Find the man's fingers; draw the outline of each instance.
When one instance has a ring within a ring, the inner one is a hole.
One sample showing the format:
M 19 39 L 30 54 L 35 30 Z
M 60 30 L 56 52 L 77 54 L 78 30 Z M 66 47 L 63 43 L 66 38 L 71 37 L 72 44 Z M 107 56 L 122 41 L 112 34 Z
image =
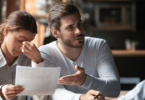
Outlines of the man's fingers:
M 64 84 L 77 85 L 81 85 L 85 82 L 86 78 L 86 73 L 85 75 L 84 69 L 78 66 L 76 66 L 77 71 L 78 70 L 75 74 L 64 76 L 60 78 L 58 84 Z
M 84 68 L 80 67 L 77 65 L 76 64 L 75 69 L 82 72 L 83 70 L 84 72 Z
M 93 100 L 105 100 L 105 97 L 101 94 L 98 96 L 99 97 Z
M 73 75 L 69 75 L 61 77 L 59 80 L 68 80 L 70 77 L 71 79 L 76 77 L 76 74 L 71 74 Z
M 102 94 L 101 93 L 101 92 L 94 90 L 90 90 L 89 93 L 90 94 L 95 96 L 96 95 Z
M 89 93 L 91 95 L 91 99 L 94 100 L 104 100 L 102 95 L 100 91 L 90 90 Z
M 62 84 L 69 85 L 77 85 L 75 82 L 71 81 L 59 81 L 58 84 Z
M 59 80 L 58 84 L 66 84 L 75 85 L 77 82 L 76 76 L 77 77 L 76 75 L 69 75 L 67 76 L 61 77 Z
M 74 79 L 70 78 L 69 79 L 61 80 L 60 79 L 58 83 L 61 84 L 74 84 L 76 82 L 72 80 Z

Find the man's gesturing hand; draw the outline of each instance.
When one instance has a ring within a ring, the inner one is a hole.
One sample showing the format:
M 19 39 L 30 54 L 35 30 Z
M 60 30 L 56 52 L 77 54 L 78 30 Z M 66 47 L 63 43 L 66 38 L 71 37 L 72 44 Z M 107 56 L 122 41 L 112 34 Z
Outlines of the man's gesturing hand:
M 84 68 L 82 68 L 77 65 L 76 64 L 75 69 L 78 71 L 76 73 L 72 75 L 68 75 L 60 78 L 58 83 L 60 84 L 73 85 L 81 85 L 85 82 L 87 75 L 86 76 Z

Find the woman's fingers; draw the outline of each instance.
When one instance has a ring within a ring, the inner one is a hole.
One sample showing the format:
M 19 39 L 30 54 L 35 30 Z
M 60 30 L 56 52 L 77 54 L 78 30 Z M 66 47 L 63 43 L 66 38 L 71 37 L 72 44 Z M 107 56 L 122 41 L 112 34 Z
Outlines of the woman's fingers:
M 10 94 L 12 95 L 8 95 L 6 98 L 6 99 L 10 99 L 14 98 L 17 94 Z
M 9 91 L 5 94 L 9 95 L 8 94 L 18 93 L 24 90 L 10 90 L 12 91 Z
M 22 43 L 24 44 L 22 45 L 26 45 L 26 47 L 30 50 L 32 50 L 38 47 L 34 46 L 36 45 L 30 42 L 26 41 Z
M 6 94 L 10 94 L 22 92 L 24 89 L 22 86 L 17 86 L 13 85 L 13 86 L 8 87 L 6 91 Z
M 10 93 L 12 94 L 8 94 L 7 97 L 13 97 L 19 93 Z
M 26 42 L 23 42 L 22 51 L 23 53 L 32 51 L 33 48 Z
M 23 47 L 22 45 L 23 53 L 27 53 L 27 54 L 32 52 L 35 51 L 36 51 L 37 47 L 35 46 L 36 45 L 27 41 L 23 42 Z
M 4 85 L 2 88 L 2 93 L 5 98 L 10 99 L 15 96 L 19 93 L 23 91 L 25 89 L 21 86 L 20 86 L 8 84 L 9 85 Z
M 24 43 L 23 41 L 22 51 L 24 54 L 36 63 L 39 63 L 43 61 L 43 60 L 41 56 L 40 51 L 38 49 L 35 45 L 36 44 L 31 43 L 27 41 L 25 41 Z
M 33 43 L 29 42 L 26 43 L 32 47 L 36 47 Z
M 15 91 L 19 90 L 21 90 L 25 89 L 21 86 L 15 85 L 10 85 L 12 86 L 8 87 L 8 90 L 17 90 Z

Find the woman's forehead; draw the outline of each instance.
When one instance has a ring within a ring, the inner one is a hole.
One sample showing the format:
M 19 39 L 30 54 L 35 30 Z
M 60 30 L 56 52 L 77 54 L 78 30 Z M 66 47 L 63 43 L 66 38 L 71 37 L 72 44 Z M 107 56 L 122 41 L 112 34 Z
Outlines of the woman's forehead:
M 19 35 L 17 36 L 23 38 L 27 41 L 29 41 L 33 40 L 36 34 L 31 32 L 27 30 L 22 29 L 20 30 L 19 31 L 17 35 Z

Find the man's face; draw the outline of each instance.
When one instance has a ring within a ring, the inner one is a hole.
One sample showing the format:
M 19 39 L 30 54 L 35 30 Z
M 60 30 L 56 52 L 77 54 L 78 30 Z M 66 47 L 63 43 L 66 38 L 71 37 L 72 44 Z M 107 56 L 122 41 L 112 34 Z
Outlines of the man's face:
M 60 38 L 58 39 L 59 41 L 60 42 L 64 45 L 68 47 L 77 48 L 82 48 L 84 43 L 84 35 L 82 31 L 83 31 L 80 17 L 78 13 L 73 13 L 73 14 L 61 17 L 60 20 L 61 24 L 60 29 L 59 33 L 60 31 Z

